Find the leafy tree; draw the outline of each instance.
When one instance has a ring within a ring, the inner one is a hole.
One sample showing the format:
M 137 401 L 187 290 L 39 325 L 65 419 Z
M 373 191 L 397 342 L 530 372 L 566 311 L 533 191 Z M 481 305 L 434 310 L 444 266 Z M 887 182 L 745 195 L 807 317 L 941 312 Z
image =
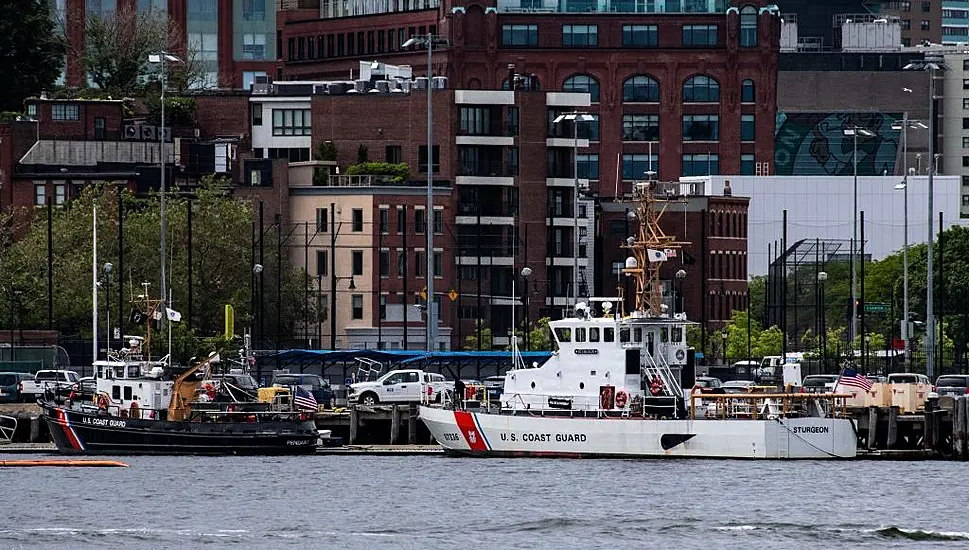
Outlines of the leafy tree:
M 727 325 L 728 336 L 727 341 L 727 356 L 730 360 L 735 361 L 744 360 L 748 358 L 748 324 L 750 331 L 750 359 L 754 359 L 758 356 L 755 354 L 762 330 L 758 322 L 747 317 L 746 311 L 734 311 L 731 319 Z
M 493 337 L 490 327 L 482 327 L 482 320 L 477 320 L 473 333 L 465 337 L 464 350 L 467 351 L 478 351 L 478 338 L 477 336 L 479 328 L 481 332 L 481 342 L 480 351 L 493 350 Z
M 357 152 L 357 164 L 363 164 L 369 162 L 369 154 L 368 147 L 363 144 L 359 144 Z
M 530 350 L 537 351 L 551 351 L 555 349 L 554 339 L 552 337 L 549 325 L 550 317 L 542 317 L 535 323 L 529 333 L 529 342 Z
M 3 77 L 0 81 L 0 111 L 23 112 L 23 102 L 26 97 L 35 96 L 45 89 L 49 89 L 58 77 L 63 66 L 67 43 L 57 31 L 51 16 L 51 5 L 49 0 L 21 0 L 14 2 L 4 2 L 3 15 L 0 19 L 0 71 Z
M 782 351 L 783 334 L 779 327 L 775 326 L 771 327 L 761 332 L 757 342 L 756 355 L 760 357 L 775 355 L 780 355 Z
M 314 154 L 314 159 L 321 161 L 336 161 L 338 156 L 338 150 L 335 144 L 331 141 L 321 141 Z

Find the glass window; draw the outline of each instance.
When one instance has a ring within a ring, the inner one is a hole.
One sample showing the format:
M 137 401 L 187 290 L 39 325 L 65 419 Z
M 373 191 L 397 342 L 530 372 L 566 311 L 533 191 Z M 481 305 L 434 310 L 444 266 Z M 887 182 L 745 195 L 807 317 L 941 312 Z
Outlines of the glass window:
M 397 277 L 404 277 L 406 274 L 406 252 L 402 250 L 398 251 L 397 262 Z
M 623 102 L 659 102 L 659 86 L 658 82 L 649 76 L 642 75 L 638 75 L 626 79 L 623 84 Z
M 34 183 L 34 206 L 42 206 L 46 205 L 46 183 Z
M 622 137 L 623 141 L 658 141 L 659 135 L 659 115 L 639 114 L 624 114 L 622 124 Z
M 444 234 L 444 214 L 443 210 L 435 209 L 433 213 L 434 218 L 433 221 L 433 230 L 435 234 Z
M 322 277 L 327 276 L 328 268 L 328 252 L 325 250 L 316 250 L 316 272 L 318 277 Z
M 415 254 L 415 258 L 414 263 L 415 267 L 414 274 L 417 277 L 424 277 L 424 269 L 426 265 L 425 254 L 421 251 L 416 251 Z
M 387 233 L 389 230 L 389 208 L 381 208 L 379 211 L 379 231 L 382 233 Z
M 683 115 L 683 141 L 719 141 L 719 115 Z
M 357 276 L 363 275 L 364 265 L 364 254 L 362 250 L 353 250 L 352 253 L 352 275 Z
M 717 25 L 684 25 L 682 28 L 682 46 L 706 47 L 710 47 L 718 45 L 718 29 Z
M 622 43 L 623 47 L 654 47 L 658 45 L 658 25 L 623 25 Z
M 740 175 L 755 175 L 755 156 L 752 154 L 741 154 L 741 166 Z
M 54 187 L 55 193 L 54 200 L 55 198 L 54 204 L 58 206 L 63 205 L 66 200 L 66 184 L 55 184 Z
M 379 260 L 378 264 L 379 274 L 381 277 L 385 277 L 389 276 L 390 268 L 390 254 L 389 250 L 381 250 L 379 253 Z
M 243 33 L 242 38 L 242 51 L 241 60 L 263 60 L 268 59 L 266 45 L 266 34 L 262 33 Z
M 571 342 L 571 329 L 559 327 L 555 329 L 555 335 L 559 342 Z
M 751 5 L 746 5 L 741 9 L 740 16 L 740 47 L 754 47 L 757 45 L 758 17 L 756 8 Z
M 589 342 L 599 342 L 600 338 L 600 329 L 597 327 L 590 327 L 589 330 Z
M 311 135 L 311 113 L 310 109 L 273 109 L 273 136 L 307 136 Z
M 687 80 L 683 86 L 683 102 L 709 102 L 714 103 L 719 102 L 719 85 L 717 81 L 711 77 L 704 75 L 697 75 Z
M 434 277 L 443 277 L 444 273 L 444 256 L 443 252 L 434 252 L 433 260 L 434 266 Z
M 624 154 L 622 160 L 623 180 L 633 180 L 646 179 L 648 171 L 656 171 L 658 167 L 658 156 L 654 154 L 651 156 L 647 154 Z
M 615 329 L 610 327 L 603 328 L 603 341 L 609 343 L 614 342 L 615 338 Z
M 753 80 L 749 79 L 745 79 L 742 83 L 741 94 L 741 101 L 744 103 L 751 103 L 755 102 L 755 88 Z
M 751 114 L 743 114 L 741 117 L 741 141 L 754 141 L 755 137 L 755 115 Z
M 719 154 L 684 154 L 682 157 L 682 176 L 693 176 L 714 175 L 719 174 Z
M 575 25 L 567 24 L 562 26 L 563 40 L 563 46 L 568 47 L 596 47 L 598 43 L 597 25 Z
M 317 232 L 328 232 L 328 218 L 329 210 L 326 208 L 316 208 L 316 222 Z
M 586 328 L 576 328 L 575 333 L 575 342 L 586 342 Z
M 77 104 L 69 104 L 57 103 L 51 105 L 51 116 L 52 120 L 70 120 L 75 121 L 79 119 L 79 108 Z
M 595 180 L 599 179 L 599 154 L 578 154 L 577 158 L 578 178 L 585 179 Z
M 418 152 L 419 158 L 419 172 L 423 173 L 427 173 L 427 149 L 426 145 L 421 145 Z M 440 151 L 438 145 L 434 145 L 432 149 L 432 168 L 434 173 L 440 173 Z
M 352 209 L 352 232 L 363 232 L 363 209 Z
M 415 234 L 423 234 L 425 231 L 425 225 L 426 221 L 425 216 L 425 210 L 422 208 L 415 208 Z
M 599 102 L 599 83 L 595 78 L 588 75 L 581 74 L 569 77 L 563 84 L 562 90 L 565 92 L 570 92 L 589 93 L 592 103 Z
M 502 46 L 536 46 L 538 43 L 538 25 L 502 25 Z
M 363 319 L 364 312 L 363 299 L 363 295 L 358 294 L 354 294 L 352 297 L 352 319 L 358 320 Z

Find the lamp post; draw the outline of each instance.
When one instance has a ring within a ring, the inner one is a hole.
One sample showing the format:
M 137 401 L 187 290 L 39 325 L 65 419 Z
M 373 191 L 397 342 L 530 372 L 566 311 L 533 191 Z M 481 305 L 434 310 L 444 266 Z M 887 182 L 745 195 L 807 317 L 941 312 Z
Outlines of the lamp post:
M 258 289 L 258 282 L 260 274 L 263 272 L 264 266 L 256 262 L 252 267 L 253 280 L 252 289 L 253 328 L 258 327 L 257 320 L 261 318 L 261 313 L 259 310 L 259 305 L 261 302 Z M 258 334 L 258 338 L 254 338 L 254 345 L 258 347 L 261 337 L 262 339 L 262 334 Z
M 161 298 L 163 306 L 167 298 L 166 251 L 166 244 L 167 222 L 166 215 L 165 140 L 165 92 L 167 84 L 168 63 L 180 63 L 181 59 L 167 52 L 159 52 L 148 55 L 148 62 L 152 64 L 160 64 L 161 79 L 160 94 L 160 130 L 159 141 L 160 147 L 159 151 L 160 169 L 160 211 L 161 225 L 160 250 L 161 282 Z
M 579 237 L 579 223 L 578 219 L 579 201 L 579 193 L 578 162 L 577 157 L 578 143 L 577 130 L 579 122 L 587 122 L 595 120 L 593 116 L 585 112 L 572 111 L 574 112 L 564 113 L 558 116 L 553 120 L 553 124 L 558 124 L 568 121 L 572 121 L 574 194 L 573 215 L 574 220 L 573 229 L 573 282 L 572 286 L 573 294 L 573 303 L 578 303 Z
M 336 322 L 335 322 L 337 307 L 336 308 L 337 298 L 337 283 L 342 280 L 349 280 L 348 290 L 356 290 L 355 282 L 353 276 L 337 276 L 331 273 L 331 290 L 333 295 L 330 302 L 331 312 L 331 349 L 336 349 L 335 342 L 336 328 Z M 352 297 L 351 299 L 351 308 L 352 306 Z
M 934 88 L 935 70 L 946 70 L 942 56 L 926 55 L 923 59 L 912 62 L 903 67 L 903 70 L 922 70 L 927 72 L 929 76 L 929 104 L 928 108 L 929 128 L 929 148 L 927 194 L 928 226 L 927 239 L 926 288 L 926 316 L 925 320 L 926 328 L 925 348 L 926 352 L 926 374 L 930 379 L 934 379 L 935 339 L 935 323 L 933 309 L 933 241 L 934 237 L 933 194 L 933 178 L 935 170 L 935 131 Z
M 414 36 L 403 43 L 401 47 L 421 46 L 427 49 L 427 122 L 426 166 L 427 176 L 425 229 L 426 237 L 426 283 L 427 301 L 429 305 L 434 304 L 433 273 L 434 262 L 433 245 L 433 168 L 432 95 L 432 50 L 435 45 L 448 46 L 448 41 L 444 38 L 429 33 L 422 36 Z M 427 351 L 433 351 L 433 344 L 436 340 L 437 324 L 435 317 L 436 307 L 428 307 L 427 318 Z
M 676 282 L 677 286 L 676 291 L 676 295 L 674 298 L 673 314 L 680 312 L 681 307 L 684 302 L 682 294 L 682 284 L 687 274 L 684 269 L 678 269 L 675 274 Z
M 110 352 L 112 333 L 110 321 L 110 314 L 111 310 L 110 299 L 111 294 L 110 287 L 110 277 L 113 267 L 112 263 L 105 263 L 103 267 L 106 299 L 106 321 L 107 329 L 106 348 L 108 352 Z
M 857 139 L 859 134 L 866 137 L 872 137 L 875 133 L 856 125 L 843 129 L 843 135 L 852 137 L 853 145 L 852 163 L 853 167 L 853 228 L 850 253 L 852 270 L 851 277 L 851 292 L 852 316 L 850 325 L 849 346 L 852 350 L 854 339 L 857 334 L 857 320 L 858 316 L 857 301 L 857 276 L 858 264 L 862 259 L 856 257 L 856 249 L 859 245 L 858 238 L 858 174 L 857 151 Z
M 525 323 L 523 331 L 525 349 L 528 351 L 530 346 L 529 336 L 530 330 L 530 324 L 528 284 L 529 278 L 532 274 L 532 270 L 527 266 L 522 268 L 521 273 L 520 271 L 524 284 L 524 315 Z
M 819 299 L 820 305 L 819 336 L 819 340 L 821 347 L 822 361 L 825 371 L 827 370 L 826 329 L 826 321 L 825 298 L 824 284 L 828 277 L 827 273 L 822 271 L 817 274 L 817 279 L 820 285 L 820 295 Z
M 868 372 L 868 366 L 870 363 L 870 348 L 871 338 L 870 334 L 865 334 L 863 339 L 865 347 L 864 358 L 865 358 L 865 362 L 864 366 L 866 375 Z
M 729 365 L 727 353 L 727 347 L 728 331 L 725 325 L 721 331 L 722 345 L 724 365 L 726 366 Z

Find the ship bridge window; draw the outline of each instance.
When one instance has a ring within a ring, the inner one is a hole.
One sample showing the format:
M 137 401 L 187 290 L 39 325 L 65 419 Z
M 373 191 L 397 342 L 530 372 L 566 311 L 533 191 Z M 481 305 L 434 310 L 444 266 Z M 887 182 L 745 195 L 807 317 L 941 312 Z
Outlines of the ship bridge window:
M 555 329 L 555 335 L 559 342 L 571 342 L 571 328 L 564 328 L 560 327 Z
M 669 341 L 669 332 L 667 328 L 663 326 L 660 330 L 660 342 L 665 343 Z
M 586 340 L 586 329 L 584 328 L 576 328 L 576 332 L 575 339 L 576 342 L 585 342 Z
M 630 341 L 630 333 L 629 328 L 624 327 L 620 329 L 620 342 L 622 343 L 626 343 Z
M 124 389 L 124 399 L 127 400 L 131 400 L 132 398 L 132 388 L 129 386 L 125 386 Z
M 121 399 L 121 390 L 120 386 L 116 385 L 112 386 L 112 399 L 118 400 Z
M 683 343 L 683 328 L 678 326 L 677 327 L 673 327 L 671 333 L 672 341 L 676 343 Z
M 642 342 L 642 329 L 640 328 L 634 328 L 633 331 L 633 342 L 637 343 Z
M 127 375 L 125 375 L 129 378 L 135 378 L 139 376 L 139 369 L 138 365 L 129 365 L 127 369 Z
M 603 328 L 603 341 L 609 343 L 614 342 L 615 329 L 610 327 Z
M 600 338 L 600 331 L 598 327 L 589 328 L 589 342 L 599 342 Z

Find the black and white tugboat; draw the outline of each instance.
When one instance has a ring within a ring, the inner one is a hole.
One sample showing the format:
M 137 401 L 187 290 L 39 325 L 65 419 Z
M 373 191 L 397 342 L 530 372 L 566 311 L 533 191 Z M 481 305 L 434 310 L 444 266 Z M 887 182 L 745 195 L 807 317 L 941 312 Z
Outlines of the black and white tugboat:
M 173 367 L 166 358 L 152 360 L 149 356 L 151 330 L 146 337 L 128 337 L 129 348 L 109 352 L 107 360 L 94 361 L 96 389 L 92 398 L 74 394 L 61 405 L 51 396 L 40 404 L 58 451 L 63 454 L 158 454 L 263 455 L 302 454 L 315 452 L 318 436 L 315 421 L 315 404 L 302 395 L 295 395 L 290 388 L 259 388 L 253 395 L 252 388 L 240 387 L 230 382 L 246 372 L 251 359 L 247 344 L 240 353 L 239 368 L 220 373 L 221 361 L 216 353 L 188 368 Z M 150 320 L 160 301 L 152 301 L 147 303 Z
M 613 306 L 620 298 L 592 298 L 574 305 L 574 316 L 549 323 L 557 350 L 543 366 L 528 366 L 518 359 L 507 374 L 500 403 L 486 403 L 475 410 L 458 405 L 423 404 L 419 416 L 448 454 L 479 456 L 764 458 L 787 459 L 853 458 L 856 454 L 857 440 L 851 420 L 843 415 L 846 395 L 777 393 L 712 395 L 695 393 L 695 373 L 685 338 L 688 321 L 684 313 L 669 312 L 662 298 L 659 270 L 666 253 L 682 244 L 662 232 L 658 224 L 665 202 L 657 199 L 659 183 L 651 180 L 633 186 L 640 228 L 638 238 L 631 238 L 625 247 L 631 251 L 624 272 L 636 280 L 636 310 L 628 315 Z

